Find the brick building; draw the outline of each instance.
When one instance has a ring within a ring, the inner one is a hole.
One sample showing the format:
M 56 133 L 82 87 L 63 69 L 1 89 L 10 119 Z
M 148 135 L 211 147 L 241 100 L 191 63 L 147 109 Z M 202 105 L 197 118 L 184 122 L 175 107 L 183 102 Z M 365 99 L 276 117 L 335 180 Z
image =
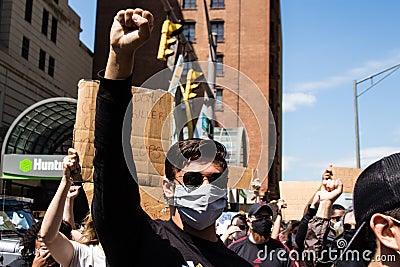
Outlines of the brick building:
M 0 0 L 0 113 L 1 117 L 0 121 L 1 137 L 4 138 L 5 133 L 13 121 L 20 113 L 33 104 L 41 100 L 59 96 L 77 98 L 77 82 L 84 77 L 90 78 L 92 65 L 92 53 L 79 39 L 80 29 L 80 18 L 71 8 L 68 4 L 68 0 L 35 1 L 31 0 Z
M 3 168 L 4 154 L 27 154 L 66 155 L 68 148 L 72 146 L 72 140 L 75 116 L 78 81 L 83 78 L 91 78 L 93 54 L 79 39 L 80 29 L 80 18 L 77 14 L 68 4 L 68 0 L 0 0 L 0 143 L 2 147 L 1 163 Z M 22 176 L 5 177 L 3 171 L 0 187 L 4 194 L 34 198 L 34 209 L 45 210 L 59 183 L 60 176 L 52 179 L 41 179 L 37 177 L 29 178 Z
M 235 164 L 264 170 L 259 178 L 267 184 L 270 198 L 277 198 L 279 194 L 279 183 L 281 179 L 282 153 L 282 111 L 281 107 L 282 97 L 282 44 L 280 12 L 280 0 L 265 1 L 259 0 L 246 1 L 242 0 L 209 0 L 205 1 L 197 0 L 168 0 L 175 16 L 184 26 L 184 35 L 193 48 L 198 61 L 207 61 L 209 52 L 208 43 L 208 36 L 204 2 L 210 18 L 212 30 L 217 33 L 217 61 L 223 64 L 217 64 L 217 74 L 215 91 L 216 99 L 222 101 L 223 105 L 216 107 L 216 114 L 217 126 L 228 129 L 233 133 L 238 134 L 242 128 L 246 129 L 241 147 L 237 149 L 235 153 L 241 153 L 243 157 Z M 166 11 L 162 0 L 153 1 L 133 0 L 128 3 L 121 0 L 97 1 L 97 19 L 93 78 L 99 70 L 104 68 L 108 53 L 108 35 L 110 24 L 117 10 L 129 7 L 140 7 L 151 11 L 156 17 L 155 26 L 151 39 L 136 55 L 135 63 L 134 84 L 139 85 L 154 74 L 166 67 L 166 62 L 156 60 L 162 22 L 166 17 Z M 245 102 L 254 90 L 261 94 L 261 101 Z M 267 103 L 271 109 L 270 117 L 266 111 L 260 125 L 260 115 L 254 112 L 264 110 Z M 260 162 L 260 156 L 263 152 L 267 155 Z M 228 73 L 240 73 L 236 78 Z M 262 132 L 267 128 L 268 135 Z M 268 173 L 268 166 L 272 164 L 271 168 Z M 276 144 L 273 149 L 270 144 Z

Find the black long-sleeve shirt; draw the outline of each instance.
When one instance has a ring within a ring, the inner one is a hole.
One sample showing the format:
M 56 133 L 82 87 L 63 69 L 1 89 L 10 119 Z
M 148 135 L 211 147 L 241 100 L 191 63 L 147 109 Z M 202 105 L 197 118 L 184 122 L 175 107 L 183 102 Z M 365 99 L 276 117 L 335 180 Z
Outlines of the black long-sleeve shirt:
M 298 247 L 299 252 L 302 252 L 304 249 L 304 243 L 306 236 L 308 228 L 308 224 L 311 219 L 316 215 L 317 209 L 313 208 L 311 208 L 311 204 L 310 206 L 309 204 L 306 212 L 302 218 L 299 225 L 297 235 L 296 233 L 295 241 Z
M 241 267 L 250 266 L 246 261 L 227 248 L 220 240 L 213 242 L 191 236 L 176 226 L 173 221 L 152 220 L 140 207 L 140 198 L 138 185 L 135 180 L 136 174 L 133 162 L 131 174 L 124 157 L 122 129 L 125 112 L 132 97 L 131 90 L 131 77 L 124 80 L 108 80 L 101 77 L 96 106 L 95 130 L 94 185 L 94 193 L 92 205 L 92 213 L 97 233 L 105 252 L 108 263 L 112 267 L 129 266 L 231 266 Z M 129 154 L 130 148 L 129 144 L 125 144 L 129 148 L 125 151 Z

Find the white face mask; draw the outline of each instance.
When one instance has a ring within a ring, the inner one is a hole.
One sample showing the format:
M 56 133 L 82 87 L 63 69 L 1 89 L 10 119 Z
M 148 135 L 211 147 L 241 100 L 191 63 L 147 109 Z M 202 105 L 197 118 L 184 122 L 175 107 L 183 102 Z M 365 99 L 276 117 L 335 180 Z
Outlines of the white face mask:
M 233 233 L 232 236 L 234 240 L 237 240 L 245 236 L 246 236 L 246 230 L 241 230 L 243 231 Z
M 291 237 L 291 241 L 293 245 L 296 245 L 296 240 L 295 242 L 296 236 L 297 235 L 292 235 Z
M 222 213 L 227 204 L 227 190 L 219 188 L 219 187 L 212 184 L 205 184 L 192 191 L 188 191 L 186 187 L 177 184 L 175 187 L 174 197 L 172 205 L 176 207 L 181 217 L 182 221 L 197 230 L 202 230 L 214 224 L 216 220 Z
M 335 233 L 336 236 L 340 235 L 343 231 L 342 221 L 338 221 L 334 223 L 332 228 Z
M 197 211 L 190 208 L 182 207 L 177 207 L 178 211 L 183 222 L 193 228 L 197 230 L 203 230 L 208 227 L 215 224 L 215 222 L 221 215 L 223 211 L 227 204 L 227 200 L 224 198 L 215 201 L 209 204 L 208 205 L 206 211 Z

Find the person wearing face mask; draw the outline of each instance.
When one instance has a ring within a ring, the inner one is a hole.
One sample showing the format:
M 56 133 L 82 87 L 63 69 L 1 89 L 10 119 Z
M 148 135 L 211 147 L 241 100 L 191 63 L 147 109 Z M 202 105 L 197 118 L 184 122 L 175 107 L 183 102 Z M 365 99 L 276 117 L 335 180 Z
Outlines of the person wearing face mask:
M 307 232 L 304 244 L 304 255 L 310 255 L 310 256 L 303 258 L 304 264 L 311 267 L 318 266 L 328 266 L 332 265 L 331 260 L 326 258 L 331 256 L 325 254 L 325 248 L 330 247 L 332 242 L 327 246 L 327 235 L 330 230 L 332 206 L 335 201 L 343 192 L 343 185 L 340 179 L 333 180 L 330 175 L 323 177 L 320 189 L 317 193 L 319 200 L 319 205 L 316 214 L 308 223 Z M 325 173 L 330 172 L 327 169 Z
M 272 218 L 273 211 L 267 203 L 263 202 L 257 202 L 250 207 L 248 211 L 248 217 L 247 221 L 249 226 L 249 235 L 245 238 L 240 239 L 230 244 L 228 247 L 230 249 L 246 260 L 254 266 L 279 266 L 286 267 L 293 266 L 290 258 L 289 251 L 285 248 L 281 242 L 271 238 L 271 233 L 273 225 Z
M 334 203 L 331 208 L 332 211 L 330 217 L 330 224 L 329 226 L 330 230 L 327 237 L 329 243 L 330 242 L 332 241 L 343 232 L 343 217 L 345 213 L 345 209 L 342 205 Z
M 167 153 L 165 163 L 165 176 L 162 181 L 162 187 L 170 212 L 170 220 L 154 220 L 140 207 L 140 197 L 135 168 L 131 172 L 124 156 L 124 149 L 131 149 L 130 144 L 124 144 L 122 132 L 124 117 L 129 103 L 132 98 L 132 74 L 135 51 L 150 38 L 154 22 L 151 12 L 137 8 L 118 11 L 111 27 L 109 56 L 105 70 L 99 73 L 100 81 L 96 104 L 95 129 L 95 156 L 93 161 L 94 169 L 94 193 L 91 209 L 96 231 L 104 250 L 108 265 L 113 267 L 126 266 L 204 266 L 230 266 L 245 267 L 251 265 L 226 247 L 216 234 L 215 223 L 227 205 L 227 164 L 225 159 L 227 152 L 223 145 L 213 140 L 187 139 L 173 144 Z M 127 231 L 121 232 L 121 227 L 116 226 L 116 216 L 122 219 Z M 147 49 L 152 49 L 150 45 Z
M 228 225 L 227 229 L 220 237 L 223 242 L 226 246 L 228 246 L 233 242 L 238 240 L 246 236 L 247 236 L 248 226 L 246 220 L 247 222 L 246 214 L 242 213 L 238 213 L 232 217 L 230 225 Z
M 358 239 L 357 241 L 352 240 L 355 235 L 357 231 L 356 226 L 356 222 L 354 212 L 352 205 L 345 210 L 343 217 L 343 224 L 342 226 L 343 230 L 341 234 L 336 237 L 333 241 L 333 246 L 338 252 L 338 259 L 335 263 L 335 267 L 364 267 L 368 266 L 364 261 L 357 259 L 349 259 L 345 257 L 340 258 L 340 254 L 345 253 L 345 249 L 340 242 L 346 241 L 346 244 L 351 244 L 349 248 L 350 250 L 354 250 L 360 246 Z
M 329 267 L 336 266 L 361 267 L 366 266 L 363 262 L 353 258 L 340 259 L 341 255 L 345 248 L 345 244 L 349 244 L 355 232 L 355 221 L 353 211 L 351 207 L 344 211 L 341 207 L 333 207 L 335 201 L 342 193 L 343 185 L 340 179 L 334 180 L 329 177 L 323 179 L 321 187 L 318 193 L 320 202 L 316 215 L 309 221 L 307 233 L 305 241 L 305 253 L 301 255 L 312 255 L 315 257 L 303 257 L 304 266 L 315 267 Z M 333 235 L 329 238 L 329 234 Z

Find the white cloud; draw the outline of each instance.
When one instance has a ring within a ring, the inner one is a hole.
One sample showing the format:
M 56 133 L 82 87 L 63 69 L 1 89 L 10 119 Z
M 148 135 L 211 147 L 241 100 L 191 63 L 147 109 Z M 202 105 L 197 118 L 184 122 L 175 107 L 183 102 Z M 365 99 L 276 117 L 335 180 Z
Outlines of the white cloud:
M 376 161 L 386 156 L 391 155 L 391 154 L 400 152 L 400 147 L 373 147 L 375 148 L 370 148 L 362 150 L 361 151 L 360 153 L 361 157 L 361 164 L 363 168 L 364 168 Z
M 291 169 L 291 163 L 296 162 L 297 160 L 297 158 L 289 156 L 282 156 L 282 173 L 286 173 L 284 172 L 287 171 Z
M 361 168 L 365 168 L 374 162 L 386 156 L 390 155 L 394 153 L 400 152 L 400 147 L 383 147 L 373 147 L 360 150 L 360 154 Z M 350 157 L 344 157 L 334 160 L 330 163 L 324 162 L 317 162 L 309 163 L 310 168 L 318 169 L 322 173 L 324 169 L 330 164 L 336 167 L 356 168 L 356 160 L 355 155 Z
M 316 98 L 314 95 L 303 93 L 292 93 L 288 94 L 284 94 L 283 97 L 283 111 L 286 112 L 291 111 L 295 111 L 299 105 L 306 106 L 311 106 L 316 102 Z
M 400 54 L 397 50 L 395 53 L 391 54 L 389 58 L 379 61 L 370 61 L 366 62 L 364 66 L 354 68 L 349 70 L 341 75 L 334 76 L 328 77 L 326 79 L 318 81 L 313 81 L 302 83 L 298 83 L 291 86 L 288 91 L 293 92 L 302 92 L 315 93 L 324 89 L 328 89 L 336 87 L 345 84 L 352 84 L 352 81 L 356 80 L 359 81 L 369 76 L 373 75 L 394 65 L 398 64 L 400 58 Z M 382 76 L 377 76 L 378 79 Z
M 351 69 L 346 72 L 342 75 L 329 77 L 324 80 L 318 81 L 313 81 L 291 85 L 286 91 L 291 93 L 285 93 L 283 96 L 283 112 L 297 111 L 298 106 L 311 106 L 316 102 L 316 98 L 315 94 L 321 90 L 334 88 L 345 84 L 346 86 L 355 80 L 360 81 L 365 78 L 386 69 L 390 66 L 395 66 L 398 62 L 400 57 L 400 53 L 397 52 L 388 59 L 377 61 L 369 61 L 364 66 Z M 376 81 L 380 79 L 385 75 L 389 74 L 389 72 L 385 72 L 384 74 L 376 76 Z

